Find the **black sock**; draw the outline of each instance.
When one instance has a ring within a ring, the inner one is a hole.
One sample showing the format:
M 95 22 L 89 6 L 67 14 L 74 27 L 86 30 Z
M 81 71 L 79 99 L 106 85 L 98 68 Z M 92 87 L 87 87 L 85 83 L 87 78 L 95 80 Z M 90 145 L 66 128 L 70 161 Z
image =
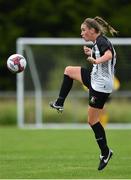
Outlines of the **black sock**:
M 64 74 L 64 76 L 60 91 L 59 96 L 59 97 L 56 102 L 57 105 L 63 106 L 65 99 L 67 96 L 72 87 L 73 83 L 73 79 L 68 76 L 69 75 Z
M 108 149 L 107 142 L 104 128 L 103 127 L 100 123 L 101 122 L 97 122 L 97 123 L 92 126 L 91 126 L 95 134 L 96 140 L 98 144 L 101 151 L 101 155 L 106 156 L 107 156 L 109 152 L 109 147 Z

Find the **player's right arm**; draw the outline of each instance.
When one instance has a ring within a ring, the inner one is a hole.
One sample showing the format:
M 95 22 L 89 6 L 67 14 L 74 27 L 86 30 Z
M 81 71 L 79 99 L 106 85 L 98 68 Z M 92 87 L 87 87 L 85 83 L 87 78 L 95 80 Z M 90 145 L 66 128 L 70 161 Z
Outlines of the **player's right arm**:
M 84 46 L 83 49 L 84 49 L 84 53 L 88 56 L 91 56 L 92 54 L 92 49 L 87 47 L 88 46 Z

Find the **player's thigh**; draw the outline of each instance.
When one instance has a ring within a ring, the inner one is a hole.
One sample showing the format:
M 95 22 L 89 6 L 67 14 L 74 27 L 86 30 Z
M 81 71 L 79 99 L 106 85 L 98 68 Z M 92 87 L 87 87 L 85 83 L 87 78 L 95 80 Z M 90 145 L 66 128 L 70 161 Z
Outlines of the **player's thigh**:
M 95 91 L 90 85 L 89 94 L 89 105 L 92 107 L 100 109 L 104 109 L 103 108 L 109 97 L 110 93 L 106 93 Z
M 105 93 L 96 91 L 90 87 L 89 92 L 89 103 L 88 116 L 88 120 L 89 124 L 93 125 L 94 124 L 99 121 L 99 115 L 101 112 L 110 94 L 109 93 Z
M 85 68 L 82 67 L 81 70 L 81 74 L 82 82 L 84 85 L 85 86 L 89 89 L 90 89 L 91 84 L 91 80 L 90 71 Z
M 82 83 L 81 72 L 81 67 L 79 66 L 67 66 L 65 69 L 64 75 L 65 74 L 69 76 L 69 77 Z

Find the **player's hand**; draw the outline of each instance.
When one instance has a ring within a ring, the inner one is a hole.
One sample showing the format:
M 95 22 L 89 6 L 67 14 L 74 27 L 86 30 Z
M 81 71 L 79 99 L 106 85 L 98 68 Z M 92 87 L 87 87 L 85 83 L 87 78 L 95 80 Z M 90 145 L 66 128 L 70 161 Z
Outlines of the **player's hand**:
M 87 61 L 92 64 L 96 64 L 96 59 L 92 58 L 94 57 L 89 57 L 88 56 Z
M 84 53 L 88 56 L 91 56 L 92 51 L 91 48 L 86 47 L 88 46 L 84 46 L 83 49 L 84 49 Z

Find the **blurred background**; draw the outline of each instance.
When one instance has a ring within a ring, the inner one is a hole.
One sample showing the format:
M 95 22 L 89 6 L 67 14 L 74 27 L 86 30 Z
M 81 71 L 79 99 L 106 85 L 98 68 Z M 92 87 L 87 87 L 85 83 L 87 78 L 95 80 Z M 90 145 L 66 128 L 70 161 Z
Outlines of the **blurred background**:
M 130 20 L 131 18 L 131 2 L 127 0 L 65 0 L 67 1 L 61 0 L 22 0 L 20 1 L 16 0 L 8 1 L 0 0 L 0 40 L 1 44 L 0 49 L 0 107 L 0 125 L 16 125 L 17 119 L 16 112 L 17 114 L 16 101 L 16 76 L 7 70 L 6 64 L 7 58 L 12 54 L 16 53 L 16 39 L 22 37 L 40 37 L 49 38 L 53 37 L 58 38 L 80 38 L 80 28 L 81 24 L 86 17 L 90 17 L 101 16 L 119 32 L 116 38 L 122 37 L 123 38 L 130 38 L 131 26 Z M 43 113 L 43 121 L 48 122 L 86 122 L 87 118 L 87 112 L 88 98 L 84 98 L 89 94 L 84 89 L 82 85 L 75 83 L 72 91 L 71 102 L 67 98 L 67 103 L 65 109 L 65 111 L 62 116 L 50 110 L 48 106 L 49 102 L 58 96 L 58 92 L 63 76 L 64 67 L 68 65 L 76 65 L 87 66 L 90 68 L 85 61 L 85 57 L 82 50 L 82 46 L 73 46 L 69 47 L 61 46 L 58 47 L 54 46 L 30 46 L 34 56 L 43 92 L 43 107 L 42 105 Z M 130 61 L 131 55 L 131 45 L 124 46 L 115 46 L 118 55 L 117 59 L 116 74 L 118 80 L 119 86 L 112 96 L 110 101 L 107 105 L 107 111 L 109 122 L 131 123 L 131 114 L 130 110 L 131 104 L 131 72 L 130 74 L 131 65 Z M 27 66 L 25 73 L 25 92 L 27 92 L 25 99 L 25 111 L 26 123 L 35 123 L 34 99 L 32 94 L 34 91 L 34 86 L 32 82 L 29 66 Z M 75 104 L 75 109 L 72 113 L 71 109 Z

